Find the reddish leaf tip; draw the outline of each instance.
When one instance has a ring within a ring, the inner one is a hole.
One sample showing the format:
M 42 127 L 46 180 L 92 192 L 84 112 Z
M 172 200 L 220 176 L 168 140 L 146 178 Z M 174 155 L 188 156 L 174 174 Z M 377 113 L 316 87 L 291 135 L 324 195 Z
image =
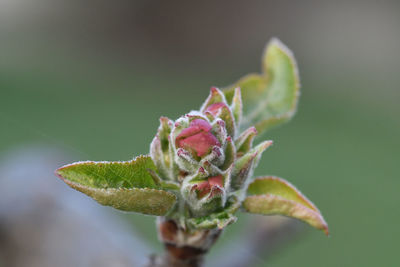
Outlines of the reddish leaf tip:
M 210 91 L 212 92 L 210 93 L 216 94 L 214 93 L 218 93 L 219 89 L 218 88 L 213 86 L 214 87 L 211 87 Z
M 251 127 L 250 127 L 249 131 L 255 134 L 256 136 L 258 133 L 257 129 L 253 126 Z

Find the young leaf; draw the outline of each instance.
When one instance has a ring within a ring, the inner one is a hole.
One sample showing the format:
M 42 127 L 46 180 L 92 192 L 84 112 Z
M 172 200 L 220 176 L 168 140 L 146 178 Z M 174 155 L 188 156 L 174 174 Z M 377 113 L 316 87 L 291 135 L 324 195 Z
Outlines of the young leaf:
M 207 216 L 199 217 L 195 218 L 191 218 L 187 220 L 189 225 L 190 226 L 195 229 L 209 229 L 216 228 L 223 229 L 228 225 L 237 221 L 237 217 L 233 215 L 240 207 L 240 201 L 234 196 L 232 196 L 228 199 L 226 207 L 222 211 L 213 213 Z
M 98 188 L 156 188 L 156 185 L 148 170 L 157 170 L 152 160 L 149 156 L 140 156 L 130 161 L 116 162 L 96 162 L 90 161 L 78 162 L 66 165 L 56 170 L 57 174 L 70 181 L 86 186 Z
M 103 205 L 111 206 L 117 209 L 127 211 L 131 211 L 154 215 L 163 215 L 173 206 L 176 201 L 176 195 L 160 189 L 150 174 L 149 170 L 155 171 L 156 169 L 153 162 L 149 156 L 140 156 L 133 160 L 124 162 L 96 162 L 90 161 L 73 163 L 62 167 L 56 170 L 56 174 L 66 183 L 73 188 L 91 197 Z
M 69 186 L 91 197 L 99 203 L 106 206 L 110 206 L 116 209 L 124 211 L 135 212 L 151 215 L 160 216 L 164 215 L 172 208 L 176 201 L 176 196 L 173 194 L 163 190 L 144 188 L 133 188 L 129 189 L 123 188 L 111 188 L 105 189 L 89 187 L 67 181 L 65 181 Z
M 242 205 L 246 211 L 266 215 L 279 214 L 295 218 L 303 221 L 318 229 L 323 230 L 328 235 L 329 233 L 328 226 L 320 212 L 311 201 L 310 201 L 298 190 L 288 182 L 283 179 L 275 177 L 262 177 L 254 180 L 249 186 L 247 192 L 248 197 L 244 201 Z
M 233 98 L 235 87 L 241 87 L 243 103 L 243 114 L 240 127 L 240 131 L 254 125 L 260 134 L 275 126 L 287 121 L 294 115 L 297 105 L 299 93 L 299 81 L 297 65 L 291 51 L 282 43 L 278 39 L 274 38 L 269 43 L 265 49 L 262 62 L 263 74 L 251 74 L 244 77 L 234 84 L 224 90 L 228 102 L 231 103 Z

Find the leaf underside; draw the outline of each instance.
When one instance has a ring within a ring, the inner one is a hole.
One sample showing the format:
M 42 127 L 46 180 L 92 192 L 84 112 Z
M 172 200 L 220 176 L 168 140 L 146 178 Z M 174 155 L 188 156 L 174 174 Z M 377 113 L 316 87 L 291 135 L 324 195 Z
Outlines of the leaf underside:
M 282 43 L 274 37 L 265 48 L 262 62 L 263 72 L 260 74 L 250 74 L 245 76 L 235 83 L 224 90 L 227 99 L 230 103 L 233 98 L 235 88 L 240 87 L 242 92 L 243 104 L 243 111 L 242 120 L 240 126 L 240 132 L 251 126 L 255 126 L 258 132 L 262 133 L 272 128 L 289 120 L 294 114 L 296 110 L 300 88 L 297 65 L 291 51 Z
M 281 178 L 269 176 L 256 179 L 248 186 L 247 196 L 242 205 L 247 212 L 268 215 L 277 214 L 295 218 L 303 221 L 320 230 L 322 230 L 328 235 L 329 233 L 328 226 L 320 212 L 311 201 L 308 200 L 301 192 L 288 182 Z
M 122 162 L 96 162 L 90 161 L 73 163 L 59 168 L 56 173 L 61 179 L 71 187 L 91 197 L 101 204 L 113 207 L 120 210 L 138 212 L 145 214 L 161 216 L 166 214 L 176 202 L 176 196 L 172 193 L 163 190 L 155 183 L 148 170 L 156 171 L 156 167 L 150 157 L 146 156 L 140 156 L 133 160 Z

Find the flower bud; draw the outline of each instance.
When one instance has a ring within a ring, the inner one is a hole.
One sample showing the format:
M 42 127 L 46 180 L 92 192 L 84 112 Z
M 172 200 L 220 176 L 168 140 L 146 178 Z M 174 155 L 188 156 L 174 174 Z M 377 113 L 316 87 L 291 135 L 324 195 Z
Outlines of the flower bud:
M 222 102 L 217 102 L 219 103 L 210 104 L 212 105 L 208 106 L 204 112 L 206 113 L 209 112 L 215 117 L 220 113 L 223 108 L 228 108 L 226 104 Z
M 206 179 L 206 180 L 194 185 L 191 189 L 192 190 L 196 191 L 198 197 L 201 198 L 211 193 L 218 193 L 218 190 L 222 192 L 223 184 L 223 179 L 222 175 L 217 175 L 219 176 L 210 177 Z
M 174 192 L 181 195 L 181 201 L 186 202 L 179 207 L 187 207 L 189 216 L 197 218 L 221 211 L 226 207 L 228 198 L 234 195 L 239 196 L 247 185 L 250 179 L 262 153 L 272 143 L 268 141 L 264 142 L 253 148 L 253 141 L 257 133 L 256 129 L 252 127 L 235 137 L 241 119 L 242 103 L 240 89 L 236 88 L 230 104 L 226 101 L 225 94 L 216 88 L 211 88 L 210 94 L 199 111 L 192 111 L 173 122 L 166 118 L 160 118 L 161 123 L 158 132 L 151 145 L 150 154 L 158 169 L 158 173 L 152 173 L 156 178 L 172 180 L 176 187 L 180 187 L 179 192 Z
M 196 174 L 186 179 L 182 186 L 181 194 L 189 205 L 190 208 L 196 216 L 202 216 L 211 213 L 224 207 L 226 202 L 227 196 L 229 189 L 230 175 L 231 169 L 228 170 L 218 175 L 210 175 L 208 171 L 201 167 Z
M 209 96 L 203 105 L 200 111 L 204 114 L 210 119 L 212 120 L 216 118 L 220 118 L 225 122 L 228 135 L 234 138 L 236 130 L 235 119 L 231 109 L 227 103 L 224 95 L 221 91 L 216 88 L 211 88 L 211 92 Z
M 200 119 L 195 119 L 190 123 L 189 127 L 185 129 L 180 133 L 176 139 L 176 143 L 177 147 L 182 148 L 192 152 L 198 157 L 202 157 L 210 152 L 213 147 L 216 146 L 221 147 L 220 143 L 214 135 L 210 132 L 212 127 L 207 121 Z

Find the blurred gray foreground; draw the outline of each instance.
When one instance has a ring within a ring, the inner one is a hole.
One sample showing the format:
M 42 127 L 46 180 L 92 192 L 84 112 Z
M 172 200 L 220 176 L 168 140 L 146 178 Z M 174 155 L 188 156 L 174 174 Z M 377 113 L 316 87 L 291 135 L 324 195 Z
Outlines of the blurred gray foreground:
M 101 206 L 91 199 L 71 189 L 54 175 L 54 170 L 64 164 L 73 161 L 54 149 L 39 147 L 31 147 L 4 153 L 0 161 L 0 266 L 15 267 L 59 267 L 114 266 L 118 267 L 133 266 L 144 266 L 148 260 L 148 256 L 154 252 L 147 242 L 136 235 L 132 226 L 116 215 L 115 211 Z M 233 242 L 224 241 L 224 234 L 218 243 L 222 243 L 222 249 L 211 254 L 206 261 L 206 266 L 233 267 L 252 266 L 253 264 L 266 263 L 266 259 L 282 245 L 293 239 L 293 234 L 302 229 L 302 225 L 293 220 L 282 217 L 268 217 L 256 216 L 244 230 L 234 236 Z
M 146 262 L 147 256 L 151 251 L 142 240 L 137 239 L 131 227 L 113 214 L 111 209 L 104 208 L 89 198 L 71 189 L 67 186 L 54 175 L 54 170 L 67 162 L 72 162 L 56 150 L 35 147 L 11 152 L 0 159 L 0 266 L 58 267 L 69 266 L 141 266 Z

